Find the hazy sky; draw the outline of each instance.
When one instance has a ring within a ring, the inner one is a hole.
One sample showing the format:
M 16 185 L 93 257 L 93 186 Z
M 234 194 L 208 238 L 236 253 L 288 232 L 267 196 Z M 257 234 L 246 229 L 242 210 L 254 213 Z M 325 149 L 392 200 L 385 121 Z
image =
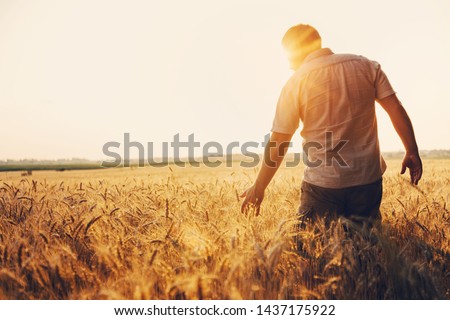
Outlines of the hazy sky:
M 47 159 L 74 157 L 103 158 L 102 147 L 106 141 L 123 142 L 123 133 L 129 132 L 132 139 L 142 143 L 171 141 L 177 132 L 183 140 L 192 132 L 201 143 L 213 140 L 224 144 L 233 141 L 260 141 L 270 129 L 277 99 L 282 86 L 291 74 L 279 41 L 289 27 L 298 23 L 310 23 L 322 34 L 323 45 L 338 53 L 358 53 L 380 62 L 412 119 L 420 149 L 450 148 L 450 101 L 450 1 L 443 0 L 403 1 L 382 0 L 374 1 L 252 1 L 236 0 L 144 1 L 0 0 L 0 159 L 38 158 Z M 378 105 L 380 139 L 382 150 L 402 150 L 402 145 L 385 114 Z M 301 138 L 297 131 L 294 141 L 299 152 Z

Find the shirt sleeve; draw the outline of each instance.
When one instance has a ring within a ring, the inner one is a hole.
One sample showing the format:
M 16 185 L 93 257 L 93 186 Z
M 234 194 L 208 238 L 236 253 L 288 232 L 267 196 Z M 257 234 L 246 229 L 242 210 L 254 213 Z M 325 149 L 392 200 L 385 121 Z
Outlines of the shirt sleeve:
M 299 91 L 298 84 L 291 78 L 286 84 L 283 88 L 280 95 L 277 103 L 275 115 L 271 131 L 280 133 L 289 134 L 294 134 L 299 126 L 300 119 L 299 100 Z
M 380 64 L 376 62 L 372 62 L 375 69 L 375 78 L 374 82 L 375 92 L 375 98 L 378 100 L 382 99 L 395 93 L 396 93 L 392 87 L 386 75 L 382 69 L 381 68 Z

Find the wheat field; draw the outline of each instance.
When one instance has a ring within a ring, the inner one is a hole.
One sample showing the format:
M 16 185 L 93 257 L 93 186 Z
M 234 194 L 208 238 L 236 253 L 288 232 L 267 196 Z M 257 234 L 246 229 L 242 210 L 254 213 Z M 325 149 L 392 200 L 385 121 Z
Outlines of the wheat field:
M 23 177 L 18 173 L 0 173 L 0 299 L 450 299 L 450 216 L 447 206 L 450 195 L 450 160 L 425 160 L 424 175 L 418 187 L 411 186 L 406 177 L 399 176 L 400 160 L 390 160 L 384 179 L 384 195 L 382 205 L 383 224 L 378 229 L 345 231 L 346 221 L 335 221 L 327 228 L 321 220 L 299 232 L 295 227 L 303 167 L 281 168 L 267 190 L 260 216 L 241 214 L 239 194 L 254 181 L 257 170 L 238 167 L 200 168 L 154 167 L 56 172 L 33 172 L 32 176 Z M 303 251 L 297 252 L 295 238 L 303 243 Z

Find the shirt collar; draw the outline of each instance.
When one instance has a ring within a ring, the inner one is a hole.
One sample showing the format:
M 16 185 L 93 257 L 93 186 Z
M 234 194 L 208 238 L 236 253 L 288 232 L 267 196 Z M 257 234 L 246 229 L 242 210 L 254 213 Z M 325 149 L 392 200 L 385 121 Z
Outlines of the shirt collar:
M 303 63 L 305 63 L 317 58 L 328 55 L 330 55 L 334 54 L 332 50 L 328 48 L 323 48 L 316 50 L 311 53 L 304 59 Z

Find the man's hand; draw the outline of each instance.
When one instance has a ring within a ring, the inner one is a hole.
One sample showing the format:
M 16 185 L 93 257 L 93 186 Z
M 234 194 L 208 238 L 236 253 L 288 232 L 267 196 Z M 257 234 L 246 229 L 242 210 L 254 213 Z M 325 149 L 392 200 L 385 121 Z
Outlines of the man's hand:
M 395 129 L 400 137 L 406 149 L 406 154 L 403 160 L 401 174 L 405 174 L 406 168 L 409 168 L 411 180 L 411 184 L 417 185 L 422 175 L 422 163 L 420 158 L 412 124 L 410 119 L 406 111 L 397 97 L 395 93 L 377 101 L 386 111 L 390 117 Z
M 288 134 L 275 132 L 272 132 L 269 143 L 266 144 L 264 152 L 264 160 L 260 169 L 255 183 L 242 194 L 241 197 L 245 197 L 241 207 L 241 213 L 248 213 L 249 206 L 256 209 L 256 215 L 259 215 L 260 205 L 264 197 L 264 192 L 274 175 L 280 166 L 286 152 L 289 146 L 289 143 L 292 137 L 292 134 Z
M 261 202 L 263 201 L 264 195 L 264 188 L 258 187 L 256 183 L 242 193 L 241 198 L 245 197 L 241 207 L 241 212 L 243 213 L 247 213 L 250 207 L 251 208 L 252 207 L 256 209 L 256 216 L 260 215 L 259 214 Z
M 407 153 L 404 158 L 402 164 L 401 174 L 405 174 L 406 168 L 409 168 L 411 183 L 415 185 L 417 185 L 422 175 L 422 163 L 419 155 L 416 153 L 409 154 Z

